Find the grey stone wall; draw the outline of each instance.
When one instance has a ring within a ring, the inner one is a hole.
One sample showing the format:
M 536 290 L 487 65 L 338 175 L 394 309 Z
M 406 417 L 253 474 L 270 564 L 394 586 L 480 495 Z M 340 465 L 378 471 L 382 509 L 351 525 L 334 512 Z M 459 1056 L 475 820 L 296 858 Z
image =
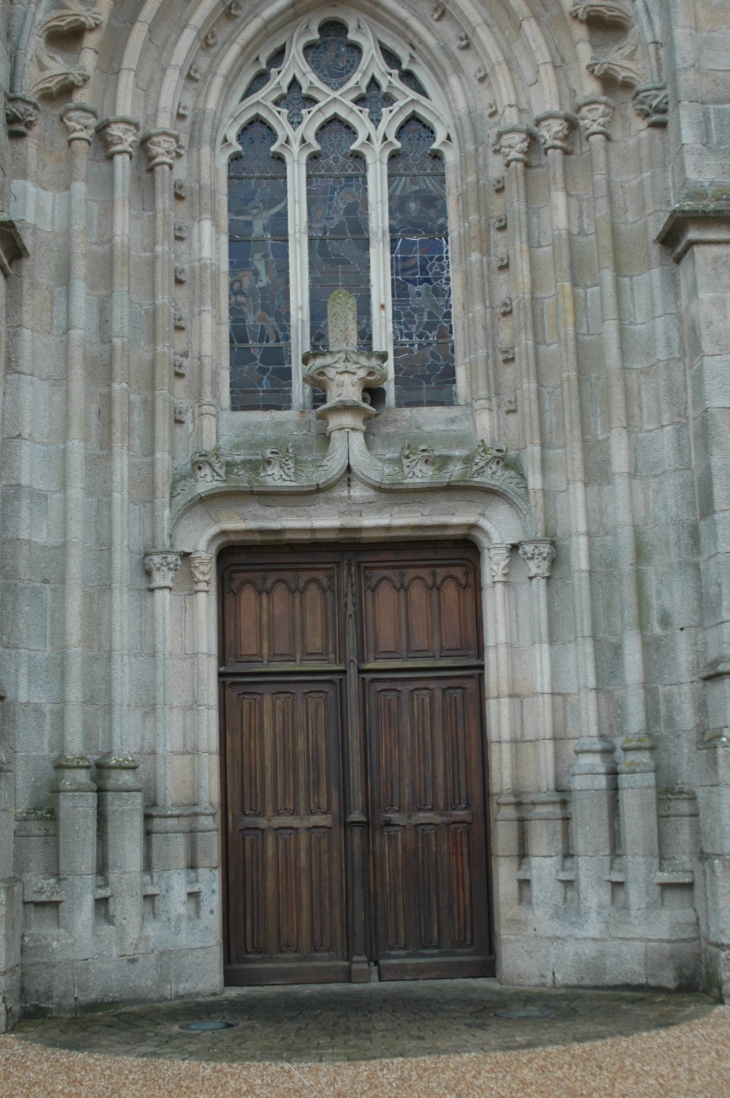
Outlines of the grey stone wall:
M 701 985 L 722 996 L 730 978 L 730 772 L 728 765 L 727 347 L 730 324 L 730 43 L 720 0 L 552 0 L 530 15 L 514 4 L 383 2 L 382 32 L 402 36 L 441 88 L 455 155 L 449 169 L 460 391 L 455 409 L 385 410 L 365 431 L 326 433 L 312 412 L 235 413 L 228 410 L 225 166 L 218 151 L 254 58 L 317 8 L 296 2 L 268 17 L 265 4 L 212 3 L 199 16 L 182 0 L 102 2 L 72 19 L 61 4 L 6 4 L 0 63 L 7 127 L 0 135 L 0 336 L 2 352 L 2 481 L 0 853 L 0 1028 L 22 1009 L 215 992 L 221 985 L 215 552 L 224 544 L 468 536 L 483 549 L 488 726 L 499 973 L 509 983 Z M 263 473 L 262 451 L 291 444 L 297 457 L 294 482 L 275 483 Z M 434 452 L 424 476 L 410 478 L 400 456 L 404 440 Z M 48 55 L 49 26 L 65 48 Z

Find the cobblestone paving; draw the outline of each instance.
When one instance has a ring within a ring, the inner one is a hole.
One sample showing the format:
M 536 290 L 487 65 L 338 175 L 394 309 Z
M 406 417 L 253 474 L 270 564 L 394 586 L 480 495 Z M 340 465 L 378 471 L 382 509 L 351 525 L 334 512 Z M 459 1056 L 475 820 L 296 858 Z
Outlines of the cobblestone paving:
M 701 994 L 648 991 L 607 991 L 503 988 L 493 980 L 419 982 L 229 990 L 222 997 L 160 1005 L 89 1012 L 72 1017 L 22 1021 L 13 1032 L 15 1037 L 51 1048 L 147 1058 L 232 1063 L 256 1062 L 321 1063 L 520 1050 L 637 1034 L 698 1020 L 709 1014 L 716 1004 Z M 193 1034 L 180 1028 L 189 1022 L 216 1019 L 234 1022 L 233 1028 Z M 548 1017 L 504 1020 L 496 1011 L 523 1009 L 551 1011 Z

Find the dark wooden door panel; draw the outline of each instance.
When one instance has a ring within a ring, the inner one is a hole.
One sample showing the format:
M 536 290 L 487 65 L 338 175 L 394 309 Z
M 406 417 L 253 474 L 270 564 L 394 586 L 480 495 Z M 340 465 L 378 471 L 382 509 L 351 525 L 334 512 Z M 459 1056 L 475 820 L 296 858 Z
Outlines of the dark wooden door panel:
M 226 975 L 230 982 L 278 982 L 301 979 L 300 964 L 311 970 L 323 965 L 318 979 L 348 979 L 344 907 L 343 828 L 341 805 L 340 726 L 339 682 L 227 682 L 225 701 L 227 728 L 227 762 L 229 938 L 229 963 Z
M 381 979 L 428 978 L 486 975 L 495 971 L 490 949 L 482 740 L 479 555 L 469 546 L 439 546 L 426 549 L 226 552 L 220 562 L 224 798 L 226 806 L 227 984 L 369 980 L 369 961 L 377 961 Z
M 223 574 L 224 602 L 224 659 L 226 667 L 232 669 L 277 668 L 294 664 L 315 665 L 337 664 L 339 658 L 337 572 L 337 565 L 324 563 L 300 568 L 237 564 L 229 566 Z
M 489 952 L 484 807 L 482 768 L 479 677 L 473 674 L 426 679 L 421 677 L 375 678 L 368 683 L 367 721 L 369 744 L 374 865 L 373 870 L 377 954 L 383 979 L 441 975 L 485 974 Z
M 480 658 L 475 593 L 477 579 L 475 565 L 472 561 L 442 562 L 432 560 L 393 568 L 393 564 L 365 561 L 361 563 L 364 612 L 364 661 L 366 665 L 398 662 L 456 660 L 476 661 Z

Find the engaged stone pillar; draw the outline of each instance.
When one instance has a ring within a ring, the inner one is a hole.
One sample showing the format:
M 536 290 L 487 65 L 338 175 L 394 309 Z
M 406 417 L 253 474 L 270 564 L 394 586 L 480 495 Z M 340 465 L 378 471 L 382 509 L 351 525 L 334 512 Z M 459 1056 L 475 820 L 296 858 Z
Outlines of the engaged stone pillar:
M 625 758 L 618 768 L 619 806 L 621 821 L 623 860 L 626 892 L 629 915 L 642 920 L 659 901 L 659 889 L 655 879 L 659 866 L 658 811 L 655 766 L 652 756 L 655 746 L 648 735 L 627 736 L 620 744 Z
M 145 554 L 144 563 L 148 579 L 148 589 L 153 593 L 154 605 L 153 609 L 155 648 L 155 741 L 156 763 L 156 800 L 158 806 L 171 806 L 173 799 L 171 745 L 170 734 L 171 700 L 170 604 L 170 594 L 180 561 L 180 552 L 165 549 L 152 551 Z
M 20 1000 L 20 953 L 22 922 L 22 882 L 13 876 L 13 827 L 14 823 L 13 778 L 11 767 L 2 751 L 0 751 L 0 1034 L 10 1029 L 18 1017 Z
M 59 880 L 64 899 L 60 906 L 59 918 L 61 926 L 76 944 L 75 954 L 80 956 L 79 949 L 91 949 L 95 921 L 97 815 L 97 800 L 96 787 L 88 775 L 92 765 L 86 756 L 60 756 L 53 765 L 57 773 L 53 788 L 56 809 Z
M 519 549 L 520 555 L 526 563 L 530 588 L 534 676 L 537 701 L 540 788 L 543 793 L 555 790 L 555 766 L 552 703 L 552 677 L 547 597 L 547 583 L 555 553 L 555 546 L 547 538 L 522 542 Z
M 117 950 L 122 955 L 133 952 L 138 945 L 142 927 L 142 876 L 144 849 L 142 787 L 135 772 L 140 764 L 132 757 L 107 754 L 96 761 L 99 814 L 103 868 L 110 889 Z
M 574 748 L 577 759 L 571 770 L 573 832 L 577 871 L 578 896 L 584 931 L 603 937 L 605 919 L 611 905 L 611 859 L 615 846 L 614 834 L 616 790 L 617 785 L 613 742 L 604 738 L 586 738 L 578 741 Z
M 197 805 L 191 818 L 190 828 L 191 860 L 193 868 L 215 868 L 218 864 L 218 830 L 215 818 L 215 810 L 210 803 L 210 792 L 209 685 L 210 675 L 209 605 L 213 572 L 214 558 L 211 554 L 199 551 L 191 555 L 190 562 L 195 594 L 196 708 L 196 732 L 197 744 L 196 765 Z

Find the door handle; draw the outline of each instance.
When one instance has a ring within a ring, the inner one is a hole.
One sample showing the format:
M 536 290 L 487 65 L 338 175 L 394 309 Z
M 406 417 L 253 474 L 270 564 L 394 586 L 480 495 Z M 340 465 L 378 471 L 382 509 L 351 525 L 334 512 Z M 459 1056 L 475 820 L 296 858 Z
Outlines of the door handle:
M 392 820 L 390 816 L 385 814 L 382 818 L 382 822 L 383 826 L 387 826 L 391 824 Z

